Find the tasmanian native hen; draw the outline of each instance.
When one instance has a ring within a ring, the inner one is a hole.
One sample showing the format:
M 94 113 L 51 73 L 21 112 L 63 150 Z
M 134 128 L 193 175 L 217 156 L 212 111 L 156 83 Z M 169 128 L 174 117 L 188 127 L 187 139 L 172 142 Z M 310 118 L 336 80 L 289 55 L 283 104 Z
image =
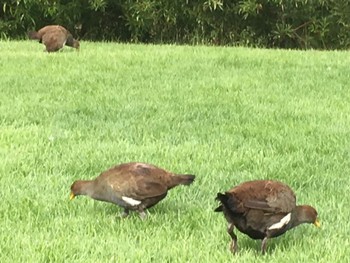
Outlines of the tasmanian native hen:
M 253 239 L 262 239 L 261 251 L 264 255 L 266 251 L 267 240 L 281 235 L 287 231 L 303 223 L 311 223 L 319 227 L 320 224 L 317 218 L 317 211 L 312 207 L 308 205 L 296 205 L 296 198 L 294 193 L 289 186 L 280 182 L 271 180 L 256 180 L 242 183 L 228 191 L 224 193 L 218 193 L 216 199 L 222 204 L 214 210 L 223 213 L 228 223 L 227 231 L 232 240 L 230 248 L 234 254 L 237 250 L 237 237 L 233 231 L 235 226 L 241 232 Z
M 79 180 L 74 182 L 71 187 L 70 199 L 72 200 L 75 196 L 82 195 L 86 195 L 96 200 L 113 203 L 124 208 L 123 218 L 128 215 L 130 210 L 137 211 L 142 219 L 146 218 L 145 210 L 155 205 L 160 201 L 165 198 L 169 190 L 179 185 L 190 185 L 195 179 L 194 175 L 172 173 L 150 164 L 135 162 L 121 164 L 101 173 L 98 177 L 92 180 Z
M 59 25 L 49 25 L 42 28 L 38 31 L 32 31 L 28 33 L 29 38 L 39 40 L 39 43 L 43 43 L 46 47 L 46 51 L 49 52 L 55 52 L 61 49 L 65 45 L 75 48 L 79 50 L 80 46 L 79 41 L 73 38 L 72 34 L 66 29 L 63 27 Z

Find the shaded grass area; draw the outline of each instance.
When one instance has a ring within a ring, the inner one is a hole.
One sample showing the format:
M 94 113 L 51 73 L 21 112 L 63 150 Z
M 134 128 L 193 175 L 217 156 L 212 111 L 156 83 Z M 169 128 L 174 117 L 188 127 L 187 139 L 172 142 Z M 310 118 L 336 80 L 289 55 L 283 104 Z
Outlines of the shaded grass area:
M 233 260 L 261 262 L 282 262 L 287 259 L 303 262 L 343 262 L 349 253 L 350 210 L 348 206 L 349 180 L 349 130 L 350 124 L 348 52 L 307 52 L 215 47 L 131 45 L 83 42 L 79 53 L 67 48 L 55 55 L 42 52 L 43 47 L 34 42 L 20 42 L 0 42 L 1 55 L 0 62 L 0 179 L 2 203 L 0 207 L 0 231 L 1 262 L 98 262 L 227 262 Z M 239 254 L 232 257 L 228 249 L 229 238 L 223 216 L 214 213 L 216 192 L 226 190 L 242 181 L 263 178 L 279 179 L 287 183 L 296 191 L 298 203 L 313 205 L 318 209 L 323 229 L 305 225 L 269 242 L 267 255 L 263 257 L 259 254 L 260 242 L 251 240 L 246 236 L 238 234 Z M 98 202 L 82 197 L 72 202 L 68 202 L 69 188 L 73 180 L 93 178 L 112 165 L 130 161 L 140 161 L 152 163 L 174 172 L 197 174 L 194 185 L 172 189 L 168 197 L 150 211 L 148 220 L 143 222 L 134 213 L 126 221 L 118 218 L 121 209 L 111 204 Z

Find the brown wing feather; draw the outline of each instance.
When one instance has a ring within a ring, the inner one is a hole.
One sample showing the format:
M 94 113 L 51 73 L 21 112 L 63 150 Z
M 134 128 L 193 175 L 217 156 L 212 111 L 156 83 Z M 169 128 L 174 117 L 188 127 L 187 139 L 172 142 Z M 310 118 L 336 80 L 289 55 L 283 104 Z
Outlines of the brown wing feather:
M 174 178 L 173 179 L 173 174 L 163 169 L 153 165 L 149 164 L 136 162 L 131 162 L 133 163 L 125 163 L 114 167 L 107 171 L 106 172 L 106 173 L 111 172 L 113 173 L 128 174 L 129 177 L 151 177 L 156 181 L 167 186 L 168 186 L 172 185 Z
M 292 190 L 286 185 L 282 183 L 277 181 L 265 180 L 257 180 L 243 183 L 233 188 L 230 192 L 234 193 L 237 198 L 241 200 L 243 207 L 261 210 L 267 212 L 289 212 L 295 208 L 296 204 L 296 199 L 294 194 Z
M 140 201 L 147 198 L 159 196 L 165 194 L 167 191 L 167 187 L 157 178 L 151 173 L 145 173 L 145 171 L 139 170 L 135 170 L 125 165 L 120 165 L 108 170 L 100 175 L 98 179 L 100 181 L 104 181 L 104 183 L 108 185 L 116 191 L 125 196 L 133 198 Z
M 66 40 L 66 37 L 64 33 L 60 31 L 51 31 L 53 32 L 49 32 L 43 35 L 42 39 L 42 43 L 45 44 L 47 51 L 52 52 L 52 51 L 56 51 L 62 48 L 63 47 Z
M 147 198 L 159 196 L 164 195 L 167 191 L 167 187 L 160 183 L 147 179 L 142 179 L 144 180 L 139 180 L 135 188 L 134 189 L 130 188 L 130 197 L 132 197 L 139 200 L 143 200 Z
M 66 36 L 68 33 L 68 31 L 63 27 L 59 25 L 49 25 L 47 26 L 46 26 L 42 28 L 37 32 L 38 37 L 42 38 L 46 33 L 53 32 L 61 32 L 65 34 Z

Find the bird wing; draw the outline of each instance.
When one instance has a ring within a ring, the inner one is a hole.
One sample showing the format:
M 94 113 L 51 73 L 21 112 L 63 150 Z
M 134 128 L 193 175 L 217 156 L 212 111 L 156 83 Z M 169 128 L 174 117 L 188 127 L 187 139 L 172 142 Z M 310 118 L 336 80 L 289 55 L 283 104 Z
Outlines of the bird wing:
M 63 32 L 59 31 L 51 31 L 43 35 L 42 39 L 42 43 L 46 46 L 48 51 L 55 51 L 63 47 L 66 41 L 65 35 Z
M 168 191 L 166 190 L 168 190 L 166 186 L 159 182 L 147 179 L 145 180 L 140 180 L 134 190 L 135 194 L 138 198 L 144 199 L 152 197 L 154 197 L 162 195 Z
M 68 31 L 63 27 L 59 25 L 49 25 L 47 26 L 46 26 L 40 29 L 37 33 L 38 37 L 41 38 L 46 34 L 50 32 L 61 32 L 66 35 Z
M 57 36 L 54 32 L 51 32 L 44 34 L 42 38 L 42 43 L 45 44 L 51 42 L 57 42 L 58 40 Z
M 238 192 L 236 192 L 236 196 L 238 196 L 243 204 L 243 206 L 247 208 L 261 210 L 265 212 L 272 213 L 279 213 L 277 212 L 286 213 L 292 211 L 296 205 L 296 198 L 292 190 L 286 185 L 276 181 L 264 180 L 266 181 L 260 181 L 252 182 L 246 185 L 242 185 L 238 188 Z
M 143 200 L 147 198 L 159 196 L 165 194 L 168 190 L 165 184 L 164 184 L 156 178 L 150 175 L 149 176 L 141 175 L 142 174 L 137 175 L 130 171 L 125 170 L 121 170 L 116 167 L 104 173 L 103 177 L 101 179 L 104 177 L 104 179 L 109 186 L 122 195 L 132 198 L 136 200 Z

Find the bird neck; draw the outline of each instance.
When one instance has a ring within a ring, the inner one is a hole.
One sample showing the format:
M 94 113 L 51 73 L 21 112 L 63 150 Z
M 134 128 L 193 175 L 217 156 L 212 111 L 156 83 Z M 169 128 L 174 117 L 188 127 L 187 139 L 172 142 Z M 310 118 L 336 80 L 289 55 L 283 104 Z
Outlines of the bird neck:
M 305 214 L 302 206 L 296 206 L 296 207 L 292 214 L 291 227 L 289 228 L 293 228 L 299 225 L 304 223 L 308 223 L 308 222 L 305 218 Z
M 95 180 L 82 180 L 81 183 L 81 193 L 82 195 L 86 195 L 93 198 L 95 194 Z

